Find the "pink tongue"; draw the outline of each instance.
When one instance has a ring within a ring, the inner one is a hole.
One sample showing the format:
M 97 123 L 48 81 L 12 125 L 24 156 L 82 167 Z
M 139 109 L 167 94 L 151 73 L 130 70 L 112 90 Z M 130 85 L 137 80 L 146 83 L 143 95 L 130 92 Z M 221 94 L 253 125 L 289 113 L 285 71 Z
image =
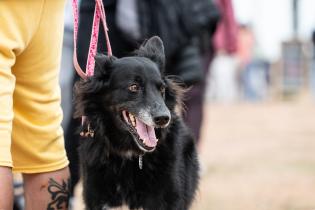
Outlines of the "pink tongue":
M 145 145 L 151 147 L 155 147 L 157 145 L 157 141 L 155 133 L 154 128 L 153 126 L 149 126 L 145 124 L 141 121 L 136 118 L 136 128 L 137 132 Z

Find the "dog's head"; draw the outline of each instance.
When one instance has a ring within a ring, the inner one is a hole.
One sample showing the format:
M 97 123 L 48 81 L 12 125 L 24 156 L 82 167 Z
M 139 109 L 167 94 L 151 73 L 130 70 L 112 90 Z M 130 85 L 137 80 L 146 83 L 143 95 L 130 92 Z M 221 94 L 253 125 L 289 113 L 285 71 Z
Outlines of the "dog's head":
M 114 57 L 100 56 L 96 57 L 95 75 L 86 81 L 79 82 L 76 86 L 76 100 L 77 116 L 84 115 L 94 118 L 103 118 L 95 124 L 97 136 L 98 123 L 108 123 L 106 130 L 106 135 L 112 134 L 119 138 L 115 138 L 115 142 L 109 142 L 109 146 L 116 150 L 125 151 L 150 152 L 154 151 L 159 141 L 155 131 L 163 129 L 170 124 L 176 101 L 176 92 L 173 87 L 173 83 L 169 80 L 163 77 L 165 62 L 164 47 L 161 39 L 157 37 L 152 37 L 147 41 L 130 57 L 125 57 L 118 59 Z M 132 135 L 132 141 L 129 140 Z

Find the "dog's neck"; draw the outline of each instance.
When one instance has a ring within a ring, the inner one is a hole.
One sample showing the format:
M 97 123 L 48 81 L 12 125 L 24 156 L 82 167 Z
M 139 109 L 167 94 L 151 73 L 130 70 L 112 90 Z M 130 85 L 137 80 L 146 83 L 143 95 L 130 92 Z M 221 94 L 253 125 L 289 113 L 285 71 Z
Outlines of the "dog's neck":
M 132 159 L 137 157 L 140 155 L 136 154 L 135 153 L 135 152 L 131 150 L 123 151 L 118 151 L 112 150 L 111 153 L 112 154 L 116 155 L 122 158 L 123 159 L 132 160 Z

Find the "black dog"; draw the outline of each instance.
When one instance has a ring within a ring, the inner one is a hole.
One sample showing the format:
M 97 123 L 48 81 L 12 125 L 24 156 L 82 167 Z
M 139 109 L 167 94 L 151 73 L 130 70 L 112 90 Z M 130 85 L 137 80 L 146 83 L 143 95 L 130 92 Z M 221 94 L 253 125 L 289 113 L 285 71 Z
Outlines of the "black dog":
M 83 192 L 86 209 L 93 210 L 106 209 L 123 205 L 128 205 L 130 209 L 161 210 L 185 210 L 190 208 L 198 183 L 198 169 L 199 169 L 194 141 L 175 109 L 180 101 L 181 88 L 163 75 L 165 59 L 163 43 L 159 37 L 152 37 L 137 50 L 133 56 L 118 59 L 114 57 L 100 56 L 96 58 L 95 75 L 86 81 L 81 81 L 76 84 L 76 116 L 86 115 L 87 119 L 83 126 L 83 141 L 79 149 L 80 161 L 83 180 Z

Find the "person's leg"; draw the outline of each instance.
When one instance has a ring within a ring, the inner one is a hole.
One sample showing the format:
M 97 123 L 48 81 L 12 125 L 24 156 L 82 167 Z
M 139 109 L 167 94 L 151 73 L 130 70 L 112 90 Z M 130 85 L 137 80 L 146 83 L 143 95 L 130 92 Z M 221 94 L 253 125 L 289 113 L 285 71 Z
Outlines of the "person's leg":
M 9 210 L 13 210 L 13 184 L 12 171 L 13 163 L 11 155 L 11 139 L 13 115 L 13 94 L 15 87 L 16 79 L 12 69 L 14 66 L 18 57 L 24 50 L 29 40 L 29 36 L 36 27 L 37 21 L 40 15 L 41 7 L 41 3 L 28 2 L 24 4 L 22 1 L 0 1 L 0 79 L 0 209 Z M 33 11 L 38 11 L 38 13 L 29 11 L 30 6 Z
M 202 122 L 203 114 L 202 116 L 203 102 L 203 90 L 204 85 L 202 84 L 198 84 L 189 90 L 186 94 L 186 96 L 188 99 L 184 101 L 187 111 L 185 114 L 185 121 L 188 126 L 191 130 L 195 138 L 197 144 L 198 142 L 199 144 L 200 136 L 200 130 Z
M 68 167 L 52 172 L 33 174 L 23 174 L 24 183 L 25 201 L 26 205 L 24 210 L 40 210 L 45 209 L 49 210 L 62 209 L 67 209 L 70 196 L 70 179 Z
M 196 142 L 199 146 L 200 142 L 200 137 L 203 120 L 203 108 L 206 88 L 207 82 L 208 81 L 204 80 L 197 84 L 193 87 L 187 92 L 187 99 L 185 102 L 186 107 L 188 111 L 185 114 L 185 121 L 189 127 L 192 131 L 196 139 Z M 203 55 L 202 63 L 204 74 L 204 78 L 208 78 L 208 76 L 209 66 L 212 59 L 212 53 L 209 51 Z
M 11 168 L 7 167 L 0 167 L 0 206 L 0 210 L 9 210 L 13 209 L 13 177 Z

